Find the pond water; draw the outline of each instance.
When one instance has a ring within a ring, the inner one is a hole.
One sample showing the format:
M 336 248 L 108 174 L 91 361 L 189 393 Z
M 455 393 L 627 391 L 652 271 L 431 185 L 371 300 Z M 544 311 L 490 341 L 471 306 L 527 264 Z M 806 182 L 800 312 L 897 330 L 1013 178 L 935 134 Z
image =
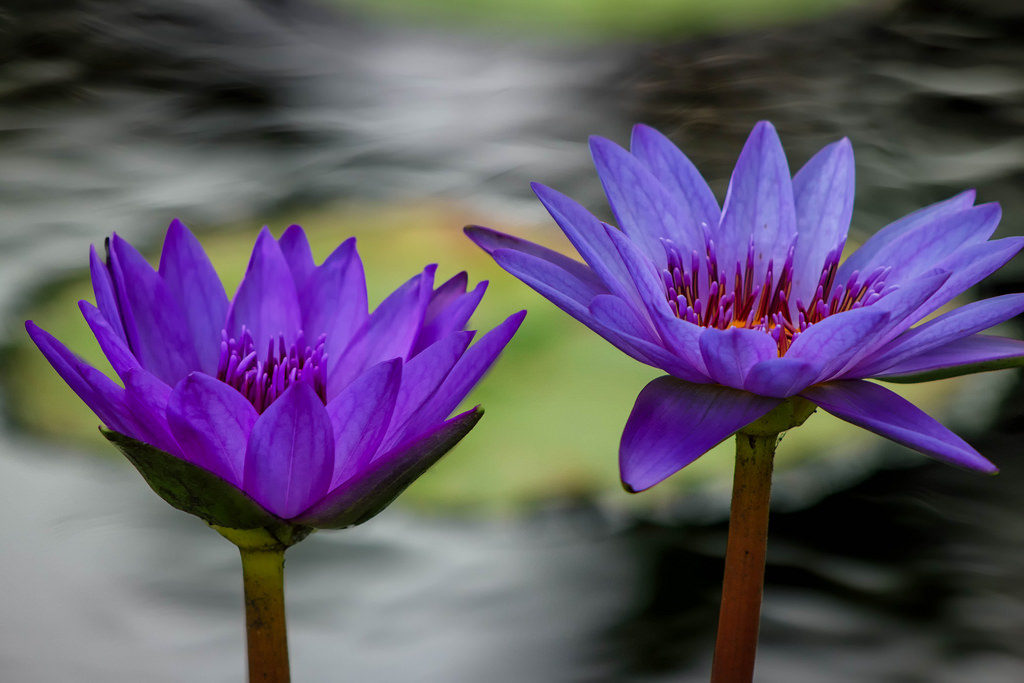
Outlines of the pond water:
M 77 2 L 0 13 L 0 154 L 0 313 L 7 341 L 20 332 L 20 312 L 39 287 L 80 265 L 84 245 L 113 230 L 151 242 L 169 215 L 184 214 L 207 224 L 350 196 L 394 200 L 436 195 L 538 218 L 525 184 L 537 176 L 585 200 L 598 198 L 580 144 L 590 132 L 623 138 L 632 120 L 645 120 L 687 140 L 705 140 L 693 156 L 721 187 L 744 134 L 758 117 L 776 121 L 795 159 L 843 133 L 854 139 L 858 155 L 858 232 L 970 185 L 1005 207 L 1003 233 L 1020 233 L 1024 197 L 1024 20 L 996 3 L 911 3 L 846 13 L 841 20 L 663 45 L 562 46 L 467 36 L 437 29 L 392 28 L 293 3 L 198 0 L 182 4 Z M 477 519 L 390 510 L 362 528 L 314 536 L 288 553 L 288 592 L 294 677 L 297 681 L 701 681 L 709 669 L 725 535 L 721 500 L 708 496 L 641 518 L 589 501 L 556 501 L 523 517 Z M 772 520 L 758 681 L 1008 682 L 1024 680 L 1024 463 L 1020 460 L 1024 389 L 1018 377 L 1001 385 L 1001 406 L 988 423 L 961 426 L 960 432 L 1003 468 L 995 479 L 908 459 L 893 446 L 839 490 L 815 470 L 779 483 L 780 506 Z M 241 588 L 234 551 L 201 523 L 166 507 L 125 467 L 50 444 L 6 426 L 0 429 L 0 562 L 0 676 L 6 681 L 235 681 L 243 679 Z M 1023 290 L 1020 264 L 1009 266 L 986 285 L 986 294 Z

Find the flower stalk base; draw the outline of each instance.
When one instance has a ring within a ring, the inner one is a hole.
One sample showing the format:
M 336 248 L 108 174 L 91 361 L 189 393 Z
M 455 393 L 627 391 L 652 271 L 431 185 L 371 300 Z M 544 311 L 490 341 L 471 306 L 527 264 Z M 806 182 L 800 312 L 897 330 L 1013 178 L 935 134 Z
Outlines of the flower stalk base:
M 748 683 L 752 681 L 758 636 L 766 552 L 772 470 L 778 434 L 739 432 L 736 437 L 737 448 L 720 614 L 711 677 L 712 683 Z
M 263 529 L 240 530 L 214 527 L 217 531 L 237 545 L 240 551 L 243 576 L 247 640 L 249 683 L 289 683 L 290 679 L 284 594 L 284 554 L 287 546 Z

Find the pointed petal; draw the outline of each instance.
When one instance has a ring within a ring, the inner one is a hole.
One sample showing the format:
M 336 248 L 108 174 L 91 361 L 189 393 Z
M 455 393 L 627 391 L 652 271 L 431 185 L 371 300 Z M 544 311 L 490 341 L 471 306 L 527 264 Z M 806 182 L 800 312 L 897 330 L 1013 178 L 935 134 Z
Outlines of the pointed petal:
M 791 300 L 809 301 L 817 285 L 827 255 L 845 243 L 853 208 L 855 184 L 855 171 L 853 151 L 848 139 L 844 138 L 820 150 L 792 179 L 798 232 L 794 261 L 795 267 Z
M 769 261 L 782 262 L 797 233 L 796 217 L 792 181 L 783 148 L 774 127 L 763 120 L 754 127 L 739 157 L 732 175 L 724 204 L 719 229 L 713 235 L 719 262 L 728 269 L 746 259 L 749 241 L 753 237 L 755 260 L 755 281 L 763 281 Z
M 935 270 L 900 283 L 895 289 L 870 306 L 871 310 L 888 313 L 888 321 L 870 338 L 866 338 L 860 349 L 850 358 L 842 372 L 844 376 L 855 377 L 864 377 L 860 372 L 860 365 L 883 352 L 890 342 L 908 329 L 919 320 L 921 307 L 939 291 L 949 279 L 950 272 L 942 270 Z
M 968 190 L 946 200 L 924 207 L 886 226 L 873 235 L 839 267 L 836 280 L 846 282 L 854 271 L 866 272 L 867 264 L 873 261 L 880 254 L 887 251 L 892 242 L 906 233 L 914 230 L 943 216 L 960 212 L 973 206 L 975 195 L 974 190 Z
M 166 234 L 159 267 L 159 274 L 181 308 L 199 361 L 199 368 L 208 375 L 216 372 L 220 349 L 221 333 L 225 326 L 228 302 L 223 285 L 199 242 L 183 223 L 176 219 L 170 225 Z
M 870 382 L 856 380 L 852 381 L 838 381 L 812 386 L 800 394 L 835 416 L 949 464 L 988 473 L 996 473 L 996 468 L 967 443 L 909 402 L 889 390 Z
M 781 398 L 787 398 L 797 394 L 804 389 L 814 383 L 821 372 L 821 365 L 804 360 L 785 357 L 778 357 L 759 362 L 752 366 L 744 381 L 744 389 L 749 392 L 763 396 Z
M 894 284 L 917 276 L 940 265 L 949 255 L 966 246 L 987 240 L 993 233 L 1000 219 L 1001 210 L 998 204 L 991 203 L 977 206 L 958 213 L 945 215 L 905 233 L 891 242 L 886 249 L 864 264 L 862 272 L 869 272 L 879 266 L 892 268 L 886 279 L 887 283 Z
M 427 318 L 413 346 L 412 353 L 414 357 L 433 344 L 463 329 L 476 309 L 488 285 L 488 281 L 481 281 L 474 289 L 451 298 L 439 296 L 440 288 L 436 291 L 427 312 Z
M 312 273 L 315 267 L 310 246 L 305 233 L 301 226 L 293 224 L 286 229 L 278 241 L 282 253 L 291 271 L 296 285 L 300 288 Z
M 345 351 L 336 355 L 331 363 L 328 381 L 328 398 L 332 397 L 366 369 L 380 362 L 394 358 L 407 359 L 411 353 L 412 345 L 420 330 L 433 287 L 433 280 L 437 265 L 430 265 L 390 294 L 372 313 Z
M 616 248 L 607 235 L 602 223 L 583 207 L 572 199 L 552 189 L 538 183 L 531 183 L 531 187 L 538 198 L 586 262 L 610 291 L 626 298 L 635 298 L 635 292 L 630 296 L 631 282 L 628 273 Z
M 283 334 L 288 341 L 294 340 L 302 325 L 298 296 L 293 276 L 277 242 L 267 228 L 263 228 L 256 240 L 246 273 L 230 306 L 225 327 L 231 337 L 237 338 L 241 337 L 243 326 L 252 336 L 257 350 L 262 353 L 269 341 Z
M 591 302 L 589 309 L 596 323 L 594 329 L 618 348 L 640 362 L 659 368 L 676 377 L 690 382 L 705 383 L 709 381 L 707 376 L 695 370 L 687 363 L 664 348 L 650 324 L 642 319 L 635 309 L 620 298 L 613 295 L 600 295 Z
M 660 132 L 646 125 L 640 124 L 633 127 L 630 150 L 676 200 L 695 225 L 705 224 L 710 228 L 716 227 L 720 220 L 720 208 L 714 195 L 703 177 L 694 165 L 672 141 Z M 682 244 L 678 246 L 694 248 L 702 246 L 699 241 L 695 244 Z M 701 233 L 697 233 L 698 240 Z
M 106 265 L 99 257 L 94 246 L 90 246 L 90 274 L 97 306 L 106 319 L 111 329 L 117 336 L 126 341 L 124 326 L 114 290 L 110 272 Z
M 175 387 L 168 402 L 167 419 L 172 434 L 180 447 L 184 459 L 213 473 L 238 487 L 242 486 L 245 455 L 250 433 L 259 416 L 253 405 L 234 388 L 210 376 L 200 373 L 192 373 Z
M 365 325 L 368 318 L 368 308 L 365 278 L 361 261 L 355 248 L 355 238 L 348 238 L 321 265 L 304 276 L 305 285 L 299 290 L 299 300 L 302 312 L 303 329 L 308 340 L 313 341 L 326 334 L 326 348 L 329 359 L 339 358 L 357 332 Z
M 606 231 L 620 253 L 634 283 L 638 293 L 665 346 L 695 372 L 699 375 L 707 376 L 707 370 L 699 346 L 699 338 L 702 328 L 675 317 L 668 303 L 665 293 L 665 285 L 658 276 L 652 263 L 625 235 L 609 226 Z
M 595 136 L 590 139 L 591 154 L 609 202 L 620 228 L 650 258 L 662 265 L 665 261 L 665 251 L 660 239 L 666 238 L 683 247 L 692 248 L 703 244 L 703 230 L 689 213 L 636 157 L 609 140 Z
M 726 330 L 710 328 L 703 330 L 699 339 L 700 349 L 711 378 L 719 384 L 739 389 L 743 388 L 746 377 L 753 366 L 759 362 L 778 357 L 778 347 L 775 341 L 767 334 L 759 330 L 752 330 L 732 327 Z
M 98 308 L 85 301 L 79 301 L 79 307 L 84 317 L 105 355 L 113 368 L 122 379 L 129 370 L 142 367 L 128 347 L 126 342 L 111 329 L 107 319 Z
M 1008 237 L 1001 239 L 973 244 L 958 250 L 937 266 L 950 272 L 949 279 L 913 314 L 914 320 L 919 320 L 947 303 L 1003 266 L 1024 247 L 1024 237 Z
M 27 333 L 57 373 L 102 422 L 111 428 L 123 433 L 135 433 L 136 428 L 124 401 L 124 390 L 115 384 L 111 379 L 76 356 L 54 337 L 31 321 L 26 321 L 25 325 Z
M 482 410 L 473 409 L 446 422 L 414 441 L 375 461 L 370 467 L 333 490 L 296 518 L 293 522 L 321 528 L 346 528 L 363 523 L 383 510 L 410 484 L 460 441 L 481 418 Z
M 578 279 L 595 287 L 602 287 L 602 283 L 592 270 L 582 263 L 550 249 L 519 238 L 480 226 L 471 225 L 464 228 L 465 234 L 476 244 L 493 256 L 495 251 L 503 249 L 521 252 L 525 254 L 547 262 L 567 272 Z
M 1024 311 L 1024 294 L 1009 294 L 968 304 L 949 312 L 904 333 L 896 341 L 889 345 L 877 359 L 859 369 L 867 376 L 878 374 L 887 368 L 923 353 L 987 329 L 1012 318 Z
M 155 446 L 161 450 L 181 457 L 182 453 L 177 442 L 169 428 L 167 420 L 167 408 L 172 389 L 159 379 L 144 369 L 138 368 L 127 371 L 124 378 L 125 388 L 125 402 L 135 424 L 138 439 Z
M 463 354 L 429 401 L 422 405 L 409 422 L 405 434 L 416 435 L 442 421 L 450 415 L 483 377 L 519 328 L 527 311 L 518 311 L 479 339 Z
M 115 234 L 111 239 L 111 255 L 116 266 L 114 270 L 116 292 L 120 303 L 129 344 L 142 366 L 166 383 L 174 384 L 191 371 L 199 368 L 199 361 L 184 313 L 179 303 L 162 279 L 132 246 Z
M 808 362 L 820 368 L 816 381 L 823 381 L 843 369 L 860 349 L 888 322 L 889 316 L 887 312 L 866 307 L 832 315 L 813 325 L 798 335 L 786 352 L 786 358 Z
M 322 497 L 328 491 L 334 468 L 334 441 L 332 424 L 319 398 L 308 384 L 300 382 L 292 385 L 259 417 L 251 431 L 245 457 L 243 490 L 272 513 L 286 519 L 294 516 Z
M 735 432 L 766 414 L 782 401 L 717 385 L 696 385 L 665 376 L 653 380 L 642 390 L 628 419 L 620 445 L 620 471 L 624 487 L 633 492 L 642 491 L 660 482 L 692 462 Z
M 975 335 L 953 341 L 906 359 L 887 368 L 875 377 L 881 380 L 897 383 L 915 383 L 988 371 L 1024 366 L 1024 341 L 988 335 Z
M 509 249 L 498 249 L 491 254 L 494 260 L 505 270 L 533 288 L 557 305 L 556 298 L 568 298 L 580 305 L 585 310 L 590 301 L 597 295 L 609 292 L 594 276 L 584 280 L 552 263 L 523 252 Z
M 456 332 L 437 342 L 415 356 L 404 365 L 401 386 L 394 404 L 394 411 L 380 450 L 389 450 L 398 443 L 412 436 L 407 431 L 410 421 L 414 420 L 418 412 L 432 397 L 467 349 L 475 333 L 470 331 Z
M 357 378 L 327 404 L 326 409 L 333 427 L 333 437 L 335 445 L 335 455 L 330 486 L 330 490 L 353 476 L 366 466 L 377 451 L 390 423 L 403 374 L 402 361 L 396 358 L 376 365 Z

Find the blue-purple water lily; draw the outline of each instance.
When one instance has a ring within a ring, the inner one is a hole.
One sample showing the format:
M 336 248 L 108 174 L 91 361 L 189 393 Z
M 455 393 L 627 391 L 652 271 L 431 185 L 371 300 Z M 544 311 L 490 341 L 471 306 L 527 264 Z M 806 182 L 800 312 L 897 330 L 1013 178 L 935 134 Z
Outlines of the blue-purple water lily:
M 505 269 L 633 358 L 669 373 L 644 387 L 628 420 L 619 449 L 623 483 L 632 490 L 647 489 L 687 465 L 721 441 L 794 397 L 802 397 L 836 416 L 936 458 L 963 467 L 994 473 L 996 468 L 967 443 L 895 393 L 866 379 L 918 381 L 1023 364 L 1024 341 L 977 334 L 1024 311 L 1024 294 L 1011 294 L 968 304 L 916 325 L 1010 260 L 1024 245 L 1022 236 L 990 240 L 1001 216 L 998 204 L 975 205 L 973 190 L 922 209 L 885 227 L 843 261 L 854 196 L 854 160 L 847 138 L 826 146 L 792 177 L 777 133 L 769 122 L 757 123 L 738 158 L 722 208 L 691 160 L 662 134 L 642 124 L 634 128 L 629 151 L 598 136 L 590 140 L 593 159 L 619 228 L 603 223 L 575 201 L 543 185 L 533 184 L 535 193 L 583 259 L 583 263 L 536 244 L 475 225 L 466 233 Z
M 525 312 L 516 313 L 471 345 L 475 333 L 464 329 L 484 293 L 486 281 L 469 291 L 464 271 L 435 288 L 432 265 L 397 289 L 370 314 L 363 268 L 353 238 L 342 243 L 320 266 L 315 264 L 303 229 L 292 225 L 276 240 L 266 228 L 259 234 L 244 278 L 231 301 L 198 241 L 181 222 L 171 223 L 156 271 L 128 242 L 113 234 L 104 260 L 93 249 L 89 258 L 96 303 L 79 302 L 82 313 L 124 387 L 71 353 L 63 344 L 29 320 L 27 332 L 60 375 L 108 428 L 196 465 L 235 486 L 278 519 L 311 527 L 346 525 L 388 503 L 408 479 L 453 446 L 480 417 L 477 408 L 447 419 L 495 360 L 520 325 Z

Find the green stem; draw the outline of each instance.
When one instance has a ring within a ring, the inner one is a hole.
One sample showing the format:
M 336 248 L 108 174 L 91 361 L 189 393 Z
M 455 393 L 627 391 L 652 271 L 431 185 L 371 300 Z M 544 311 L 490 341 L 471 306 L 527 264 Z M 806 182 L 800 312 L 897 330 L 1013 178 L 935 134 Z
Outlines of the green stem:
M 711 678 L 712 683 L 747 683 L 752 682 L 758 635 L 766 552 L 772 470 L 778 434 L 760 434 L 738 433 L 736 437 L 737 448 L 720 614 Z
M 247 548 L 240 546 L 245 599 L 249 678 L 250 683 L 288 683 L 290 678 L 288 657 L 283 582 L 284 547 Z

